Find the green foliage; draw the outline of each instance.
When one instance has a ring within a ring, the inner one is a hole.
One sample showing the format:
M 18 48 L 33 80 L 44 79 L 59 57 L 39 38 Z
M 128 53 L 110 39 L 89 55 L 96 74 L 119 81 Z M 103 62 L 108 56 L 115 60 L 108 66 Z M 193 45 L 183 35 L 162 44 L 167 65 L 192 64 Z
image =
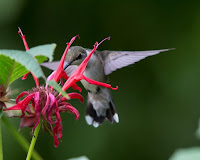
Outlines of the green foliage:
M 41 63 L 47 59 L 47 56 L 51 62 L 52 58 L 53 60 L 53 53 L 55 49 L 56 45 L 54 44 L 50 44 L 46 45 L 43 45 L 32 48 L 28 51 L 10 50 L 0 50 L 0 66 L 1 70 L 0 79 L 0 84 L 5 84 L 5 88 L 17 79 L 30 71 L 37 77 L 41 77 L 45 79 L 45 77 L 41 68 L 38 63 Z
M 42 57 L 44 58 L 48 57 L 50 62 L 53 60 L 53 54 L 56 47 L 56 44 L 45 44 L 47 45 L 43 45 L 37 46 L 32 48 L 27 51 L 29 53 L 34 57 L 38 56 L 37 57 L 39 58 L 37 58 L 38 60 L 42 58 Z M 43 62 L 44 61 L 39 61 L 39 63 Z
M 200 158 L 200 147 L 191 147 L 193 148 L 183 149 L 178 149 L 172 156 L 169 160 L 199 160 Z
M 63 91 L 61 87 L 59 86 L 61 85 L 59 85 L 53 80 L 49 81 L 47 81 L 47 83 L 60 93 L 65 97 L 68 99 L 69 99 L 69 97 L 65 91 Z

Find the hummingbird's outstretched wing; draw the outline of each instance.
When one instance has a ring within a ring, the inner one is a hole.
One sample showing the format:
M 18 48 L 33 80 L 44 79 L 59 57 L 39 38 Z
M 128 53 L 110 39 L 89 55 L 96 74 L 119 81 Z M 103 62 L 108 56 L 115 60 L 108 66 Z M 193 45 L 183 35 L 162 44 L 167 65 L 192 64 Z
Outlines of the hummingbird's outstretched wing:
M 53 61 L 55 62 L 51 62 L 41 63 L 40 65 L 52 70 L 56 70 L 58 66 L 60 61 Z M 68 76 L 72 76 L 70 75 L 75 71 L 78 66 L 74 65 L 71 65 L 66 68 L 68 69 L 65 69 L 66 72 Z M 65 66 L 65 63 L 64 64 Z
M 161 50 L 140 51 L 103 51 L 104 63 L 105 61 L 104 70 L 105 74 L 108 75 L 114 71 L 118 69 L 129 65 L 139 61 L 149 56 L 150 56 L 166 51 L 171 50 L 173 49 L 163 49 Z

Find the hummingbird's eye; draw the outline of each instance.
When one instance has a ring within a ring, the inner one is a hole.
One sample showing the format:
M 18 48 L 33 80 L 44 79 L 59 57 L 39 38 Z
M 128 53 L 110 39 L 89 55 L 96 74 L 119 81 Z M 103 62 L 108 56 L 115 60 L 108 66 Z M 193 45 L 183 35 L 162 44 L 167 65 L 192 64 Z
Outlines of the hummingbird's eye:
M 82 58 L 82 55 L 80 53 L 76 59 L 77 60 Z

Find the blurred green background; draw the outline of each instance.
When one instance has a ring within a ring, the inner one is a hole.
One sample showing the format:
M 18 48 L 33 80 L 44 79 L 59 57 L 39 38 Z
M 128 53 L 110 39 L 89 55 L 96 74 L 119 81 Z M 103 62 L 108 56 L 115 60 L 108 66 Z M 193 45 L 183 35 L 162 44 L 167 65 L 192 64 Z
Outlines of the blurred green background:
M 195 1 L 167 0 L 169 1 L 155 0 L 127 0 L 119 1 L 107 0 L 95 1 L 87 0 L 83 1 L 79 0 L 75 1 L 59 0 L 30 1 L 22 0 L 0 0 L 0 49 L 17 49 L 24 50 L 23 43 L 17 32 L 19 25 L 26 36 L 26 38 L 30 48 L 42 44 L 55 43 L 58 45 L 55 53 L 55 60 L 59 60 L 65 48 L 65 44 L 74 35 L 79 34 L 82 39 L 74 41 L 74 45 L 80 45 L 84 47 L 91 48 L 95 41 L 99 41 L 107 36 L 111 36 L 111 41 L 104 42 L 99 48 L 99 50 L 146 50 L 170 48 L 176 48 L 176 50 L 163 53 L 150 57 L 133 65 L 114 72 L 110 77 L 111 84 L 120 88 L 116 91 L 112 91 L 113 96 L 120 120 L 119 124 L 111 124 L 108 122 L 96 129 L 87 125 L 84 118 L 85 104 L 81 104 L 77 101 L 70 102 L 80 111 L 80 120 L 76 121 L 74 115 L 66 114 L 62 114 L 63 126 L 63 138 L 58 148 L 54 148 L 53 137 L 41 130 L 36 145 L 37 150 L 45 160 L 52 160 L 57 159 L 62 160 L 73 157 L 84 155 L 88 156 L 91 160 L 119 160 L 123 159 L 148 160 L 167 160 L 177 148 L 182 148 L 200 145 L 200 143 L 194 135 L 200 115 L 200 49 L 200 4 Z M 18 159 L 25 159 L 26 154 L 4 127 L 3 134 L 4 156 L 5 160 Z M 20 88 L 18 92 L 29 89 L 35 85 L 30 75 L 26 81 L 19 80 L 12 85 L 12 89 Z M 20 131 L 29 141 L 31 138 L 31 129 L 25 128 Z M 11 120 L 18 128 L 20 119 L 16 118 Z M 48 69 L 44 69 L 47 76 L 50 72 Z M 86 90 L 83 94 L 86 100 Z

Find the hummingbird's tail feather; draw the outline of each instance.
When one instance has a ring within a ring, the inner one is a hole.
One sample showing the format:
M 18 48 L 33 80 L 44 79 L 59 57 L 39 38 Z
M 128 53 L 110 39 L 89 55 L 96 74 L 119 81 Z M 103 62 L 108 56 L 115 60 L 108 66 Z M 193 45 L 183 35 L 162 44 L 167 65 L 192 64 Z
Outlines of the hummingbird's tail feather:
M 97 106 L 93 106 L 93 104 L 92 103 L 88 101 L 86 112 L 86 117 L 85 115 L 86 123 L 87 121 L 88 125 L 92 125 L 96 128 L 101 124 L 103 123 L 105 119 L 108 119 L 112 124 L 114 120 L 117 124 L 119 122 L 119 118 L 117 113 L 116 112 L 116 111 L 113 101 L 111 100 L 108 105 L 109 106 L 105 108 L 105 107 L 98 108 Z

